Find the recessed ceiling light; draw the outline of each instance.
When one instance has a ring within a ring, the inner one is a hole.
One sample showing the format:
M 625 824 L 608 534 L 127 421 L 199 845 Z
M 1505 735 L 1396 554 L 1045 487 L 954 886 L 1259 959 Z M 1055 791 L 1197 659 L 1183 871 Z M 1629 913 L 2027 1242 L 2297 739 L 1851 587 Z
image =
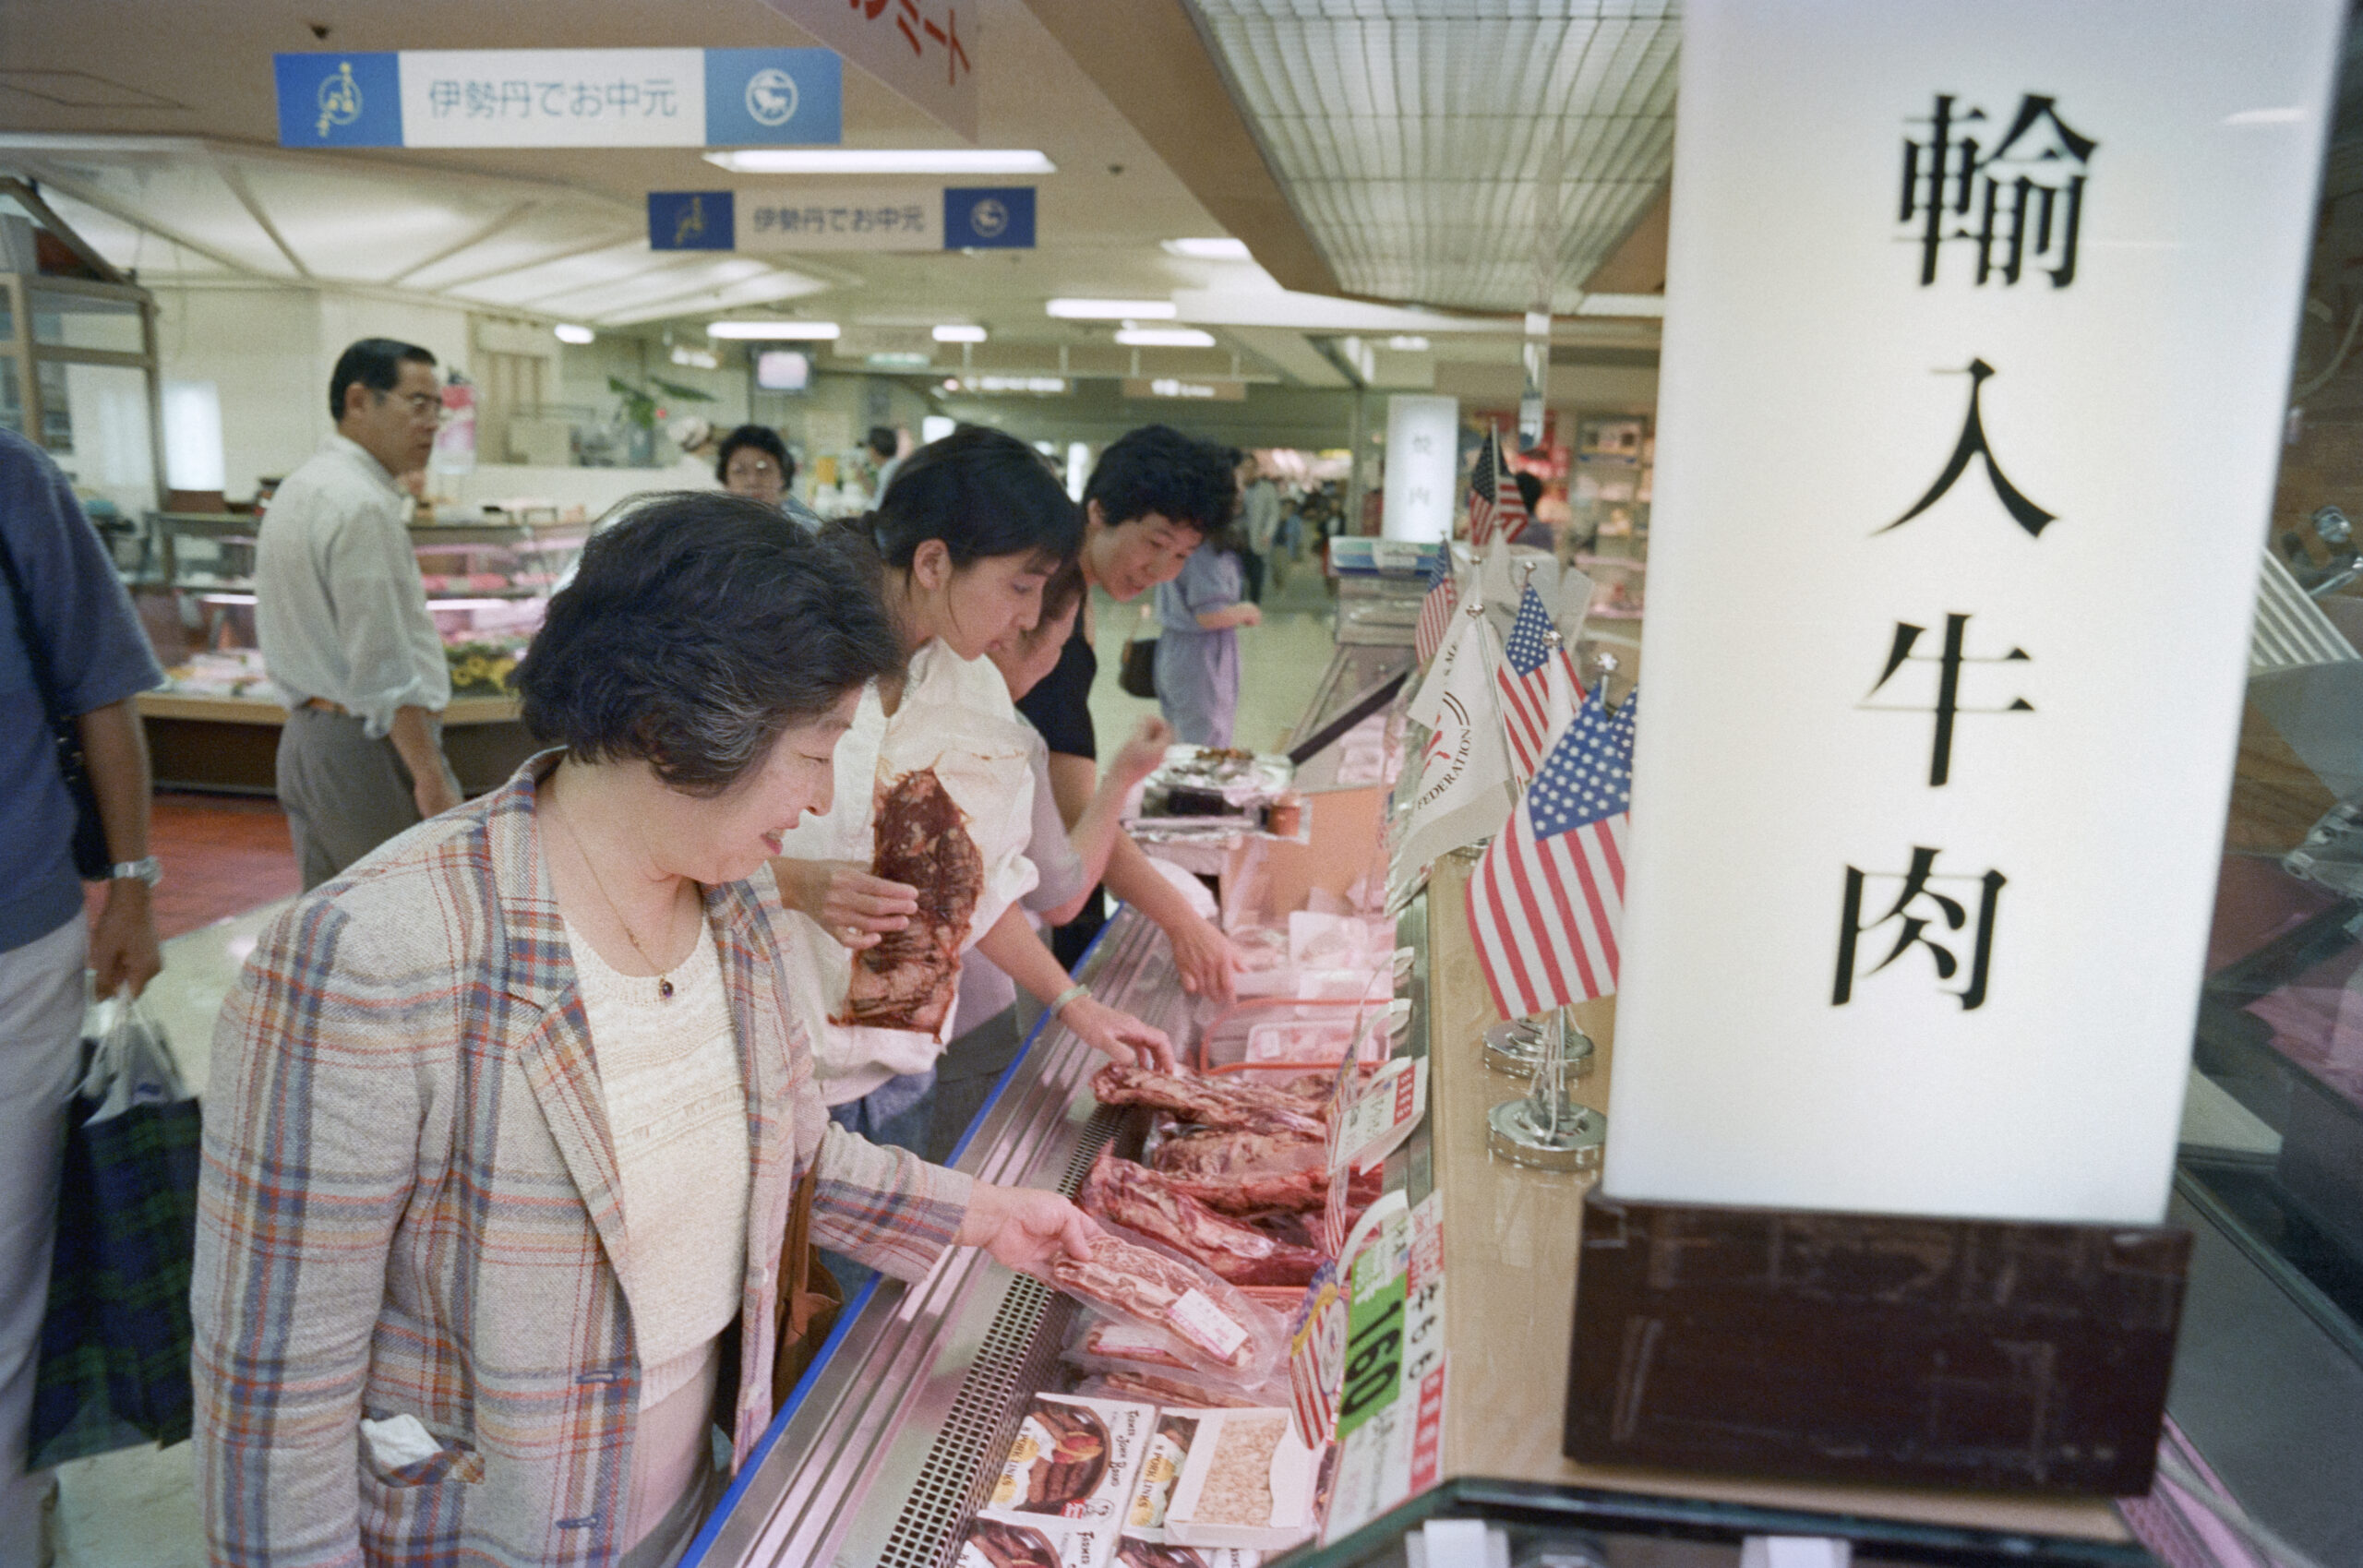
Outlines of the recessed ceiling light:
M 572 323 L 560 323 L 554 327 L 553 331 L 556 338 L 561 342 L 575 345 L 588 345 L 595 340 L 595 332 L 589 327 Z
M 710 370 L 719 369 L 719 358 L 713 350 L 692 348 L 683 345 L 675 345 L 670 352 L 670 362 L 678 365 Z
M 1056 174 L 1056 165 L 1039 150 L 988 149 L 746 149 L 706 152 L 706 161 L 732 173 L 761 174 L 924 174 L 1006 175 Z
M 1214 347 L 1217 340 L 1209 333 L 1192 328 L 1139 328 L 1128 326 L 1115 333 L 1115 341 L 1122 345 L 1138 347 Z
M 1051 298 L 1045 305 L 1046 313 L 1051 317 L 1081 320 L 1174 319 L 1179 313 L 1172 301 L 1077 298 Z
M 1170 255 L 1196 259 L 1249 260 L 1253 258 L 1245 242 L 1230 237 L 1172 238 L 1161 242 L 1161 247 Z
M 710 323 L 706 329 L 707 336 L 716 339 L 771 341 L 834 341 L 842 334 L 838 323 L 798 320 L 722 320 Z
M 988 329 L 982 326 L 965 324 L 942 324 L 932 328 L 932 337 L 935 341 L 946 343 L 977 343 L 988 341 Z

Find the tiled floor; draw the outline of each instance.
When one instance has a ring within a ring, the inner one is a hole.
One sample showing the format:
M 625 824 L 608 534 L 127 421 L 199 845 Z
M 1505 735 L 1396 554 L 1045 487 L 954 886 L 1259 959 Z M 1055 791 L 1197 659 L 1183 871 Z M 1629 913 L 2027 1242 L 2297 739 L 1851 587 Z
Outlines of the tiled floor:
M 201 1089 L 207 1079 L 213 1021 L 259 930 L 299 889 L 283 816 L 274 802 L 229 796 L 162 796 L 156 802 L 151 826 L 155 850 L 168 868 L 157 899 L 160 933 L 165 937 L 165 968 L 146 995 L 190 1083 Z M 63 1467 L 60 1568 L 201 1568 L 206 1556 L 186 1443 L 167 1451 L 131 1450 Z M 1329 657 L 1328 601 L 1316 569 L 1299 568 L 1285 592 L 1266 592 L 1265 625 L 1241 631 L 1242 686 L 1236 738 L 1243 746 L 1271 748 L 1295 721 Z M 1092 695 L 1093 714 L 1108 745 L 1114 745 L 1156 703 L 1129 697 L 1116 688 L 1113 676 L 1124 640 L 1139 628 L 1139 611 L 1098 600 L 1098 645 L 1105 673 Z

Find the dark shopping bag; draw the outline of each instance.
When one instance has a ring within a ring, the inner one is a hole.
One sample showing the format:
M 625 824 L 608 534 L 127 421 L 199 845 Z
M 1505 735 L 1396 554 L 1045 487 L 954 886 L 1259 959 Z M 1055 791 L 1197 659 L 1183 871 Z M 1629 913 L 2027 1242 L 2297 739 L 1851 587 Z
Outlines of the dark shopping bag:
M 168 1446 L 190 1436 L 190 1292 L 200 1132 L 199 1101 L 186 1092 L 162 1031 L 127 995 L 111 1003 L 112 1018 L 96 1041 L 85 1040 L 88 1066 L 69 1117 L 54 1260 L 42 1330 L 29 1447 L 31 1469 L 150 1442 Z
M 1122 648 L 1119 669 L 1118 684 L 1122 690 L 1135 697 L 1154 700 L 1158 695 L 1155 680 L 1155 661 L 1158 639 L 1135 637 L 1127 640 Z

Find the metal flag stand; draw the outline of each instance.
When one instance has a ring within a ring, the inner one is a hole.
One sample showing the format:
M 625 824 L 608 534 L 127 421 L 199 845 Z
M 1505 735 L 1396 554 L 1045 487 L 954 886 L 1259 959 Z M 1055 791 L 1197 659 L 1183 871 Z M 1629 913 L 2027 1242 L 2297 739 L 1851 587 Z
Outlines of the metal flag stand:
M 1488 1115 L 1489 1152 L 1516 1165 L 1562 1173 L 1597 1171 L 1602 1156 L 1607 1125 L 1605 1114 L 1574 1101 L 1570 1085 L 1589 1069 L 1590 1041 L 1577 1034 L 1586 1047 L 1580 1067 L 1569 1047 L 1566 1011 L 1560 1008 L 1545 1017 L 1541 1049 L 1536 1059 L 1529 1095 L 1495 1105 Z

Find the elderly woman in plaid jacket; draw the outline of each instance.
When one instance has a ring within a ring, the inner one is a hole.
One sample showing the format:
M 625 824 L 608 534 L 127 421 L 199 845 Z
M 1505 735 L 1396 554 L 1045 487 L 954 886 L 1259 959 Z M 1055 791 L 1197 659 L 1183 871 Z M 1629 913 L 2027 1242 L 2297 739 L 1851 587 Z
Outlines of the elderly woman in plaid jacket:
M 720 1489 L 710 1429 L 723 1426 L 736 1468 L 769 1422 L 777 1252 L 795 1179 L 816 1171 L 815 1239 L 899 1278 L 918 1278 L 949 1246 L 980 1245 L 1021 1270 L 1087 1251 L 1092 1224 L 1054 1193 L 988 1186 L 834 1128 L 813 1089 L 811 1058 L 771 927 L 781 907 L 766 862 L 800 816 L 829 805 L 833 750 L 863 683 L 901 663 L 886 614 L 855 572 L 769 508 L 712 495 L 659 500 L 594 541 L 517 676 L 529 723 L 564 748 L 529 762 L 503 789 L 414 828 L 289 909 L 260 940 L 218 1025 L 208 1107 L 194 1307 L 199 1486 L 216 1564 L 574 1564 L 657 1568 L 679 1554 Z

